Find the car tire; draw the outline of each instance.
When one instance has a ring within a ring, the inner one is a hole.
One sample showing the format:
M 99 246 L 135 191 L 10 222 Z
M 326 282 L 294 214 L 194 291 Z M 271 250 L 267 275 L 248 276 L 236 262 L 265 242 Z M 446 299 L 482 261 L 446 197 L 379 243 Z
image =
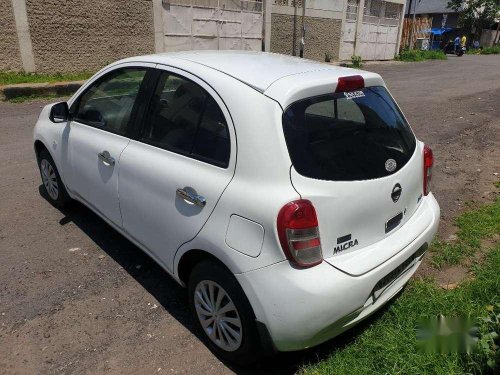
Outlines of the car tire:
M 253 310 L 239 283 L 226 267 L 215 261 L 203 261 L 195 266 L 190 275 L 188 285 L 189 302 L 197 327 L 201 334 L 203 340 L 212 352 L 221 359 L 239 365 L 248 365 L 254 363 L 262 356 L 262 352 Z M 230 308 L 232 302 L 234 309 Z M 221 295 L 221 300 L 217 301 Z
M 61 209 L 67 206 L 71 200 L 61 179 L 56 166 L 49 152 L 45 148 L 38 154 L 38 164 L 42 181 L 43 190 L 49 201 L 57 208 Z

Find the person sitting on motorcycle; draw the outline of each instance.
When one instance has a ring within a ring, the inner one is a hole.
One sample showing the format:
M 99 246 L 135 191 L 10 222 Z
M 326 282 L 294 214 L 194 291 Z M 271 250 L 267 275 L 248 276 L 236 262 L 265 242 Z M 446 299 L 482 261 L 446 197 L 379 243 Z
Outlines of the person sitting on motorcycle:
M 461 41 L 459 36 L 457 35 L 454 41 L 454 48 L 455 54 L 458 50 L 458 49 L 460 46 Z

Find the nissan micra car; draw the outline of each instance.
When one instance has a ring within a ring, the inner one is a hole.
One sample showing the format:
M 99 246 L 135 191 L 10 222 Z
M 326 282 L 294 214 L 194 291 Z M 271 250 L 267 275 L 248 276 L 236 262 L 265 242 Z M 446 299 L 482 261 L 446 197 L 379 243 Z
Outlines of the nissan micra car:
M 417 139 L 379 75 L 276 54 L 252 52 L 224 52 L 206 51 L 150 55 L 125 59 L 107 66 L 85 83 L 69 101 L 48 105 L 43 109 L 34 130 L 34 146 L 46 195 L 57 208 L 75 200 L 80 201 L 160 264 L 176 281 L 188 289 L 189 303 L 206 345 L 220 357 L 236 363 L 249 363 L 265 352 L 301 350 L 329 340 L 375 312 L 401 290 L 421 263 L 425 250 L 438 229 L 440 209 L 429 189 L 433 164 L 432 150 Z

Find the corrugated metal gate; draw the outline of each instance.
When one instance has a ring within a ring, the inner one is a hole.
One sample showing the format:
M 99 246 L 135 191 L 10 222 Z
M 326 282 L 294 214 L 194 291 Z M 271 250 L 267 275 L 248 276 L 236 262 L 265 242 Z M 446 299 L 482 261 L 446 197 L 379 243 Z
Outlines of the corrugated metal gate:
M 393 59 L 397 51 L 397 41 L 401 15 L 403 6 L 399 4 L 377 0 L 366 0 L 365 4 L 363 20 L 361 27 L 360 38 L 359 55 L 365 60 L 382 60 Z
M 397 42 L 403 5 L 381 0 L 365 0 L 365 5 L 363 11 L 363 18 L 360 26 L 360 31 L 358 39 L 356 41 L 356 29 L 359 0 L 348 0 L 346 14 L 346 20 L 343 26 L 343 39 L 340 50 L 340 59 L 345 60 L 349 60 L 352 55 L 356 54 L 361 56 L 365 60 L 382 60 L 393 59 L 397 51 Z M 357 43 L 356 53 L 354 53 L 355 43 Z
M 169 51 L 196 50 L 249 50 L 260 51 L 262 47 L 263 19 L 263 11 L 262 0 L 251 1 L 247 0 L 163 0 L 164 50 Z

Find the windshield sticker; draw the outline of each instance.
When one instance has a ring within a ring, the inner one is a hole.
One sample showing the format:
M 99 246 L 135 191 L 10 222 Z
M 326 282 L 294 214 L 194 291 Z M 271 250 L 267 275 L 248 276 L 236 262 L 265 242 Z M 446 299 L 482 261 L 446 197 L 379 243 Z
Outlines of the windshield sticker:
M 365 94 L 362 92 L 364 91 L 355 91 L 351 92 L 344 92 L 344 97 L 345 95 L 346 99 L 352 99 L 365 97 Z

